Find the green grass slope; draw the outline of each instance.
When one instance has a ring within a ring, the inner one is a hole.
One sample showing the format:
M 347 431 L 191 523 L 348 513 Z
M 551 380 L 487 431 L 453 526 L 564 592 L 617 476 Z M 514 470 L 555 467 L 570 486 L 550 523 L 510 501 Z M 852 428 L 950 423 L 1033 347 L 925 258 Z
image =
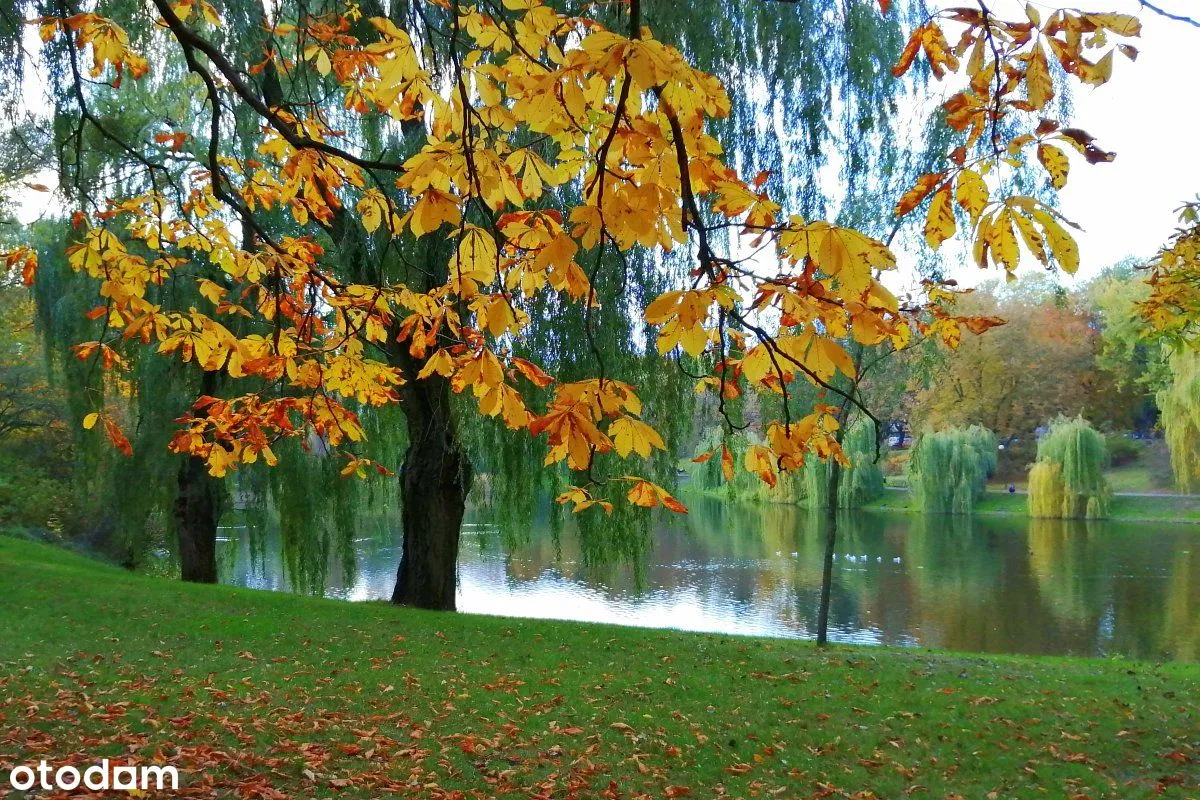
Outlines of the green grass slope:
M 833 647 L 823 652 L 807 643 L 414 611 L 212 586 L 194 586 L 129 574 L 44 545 L 0 537 L 0 798 L 15 764 L 89 764 L 106 757 L 175 765 L 182 775 L 182 797 L 285 798 L 413 798 L 918 797 L 1197 797 L 1200 788 L 1200 666 L 1089 660 L 983 657 L 885 648 Z

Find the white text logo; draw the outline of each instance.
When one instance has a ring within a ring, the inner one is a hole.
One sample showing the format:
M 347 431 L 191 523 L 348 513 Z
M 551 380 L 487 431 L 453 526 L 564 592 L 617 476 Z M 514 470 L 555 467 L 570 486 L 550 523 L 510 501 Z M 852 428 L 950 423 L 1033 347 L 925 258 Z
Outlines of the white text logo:
M 178 770 L 171 766 L 140 766 L 118 765 L 110 767 L 109 759 L 104 759 L 99 763 L 81 770 L 72 766 L 52 767 L 43 759 L 36 768 L 28 766 L 19 766 L 12 769 L 9 778 L 10 785 L 17 790 L 26 791 L 36 787 L 45 790 L 71 791 L 81 787 L 91 791 L 147 791 L 178 790 Z

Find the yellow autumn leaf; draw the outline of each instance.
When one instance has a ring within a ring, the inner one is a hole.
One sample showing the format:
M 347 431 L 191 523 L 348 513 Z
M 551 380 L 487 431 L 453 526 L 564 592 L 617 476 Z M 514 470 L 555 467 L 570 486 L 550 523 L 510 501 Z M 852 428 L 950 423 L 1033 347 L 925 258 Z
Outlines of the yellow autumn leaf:
M 1109 51 L 1093 65 L 1081 59 L 1076 68 L 1076 73 L 1082 82 L 1088 85 L 1095 86 L 1103 85 L 1111 79 L 1113 66 L 1113 51 Z
M 453 279 L 460 283 L 459 290 L 466 296 L 472 296 L 480 284 L 489 284 L 496 276 L 499 264 L 497 244 L 491 233 L 475 225 L 468 225 L 449 264 L 449 273 Z
M 846 293 L 853 293 L 865 290 L 870 284 L 872 270 L 890 269 L 895 267 L 895 257 L 884 244 L 852 229 L 838 227 L 824 221 L 817 221 L 804 225 L 791 225 L 779 234 L 780 252 L 794 264 L 808 257 L 829 276 L 837 278 Z
M 852 358 L 840 343 L 826 336 L 817 334 L 810 328 L 799 336 L 781 336 L 776 339 L 776 346 L 784 358 L 777 356 L 785 369 L 790 369 L 793 364 L 799 363 L 821 380 L 828 381 L 838 371 L 852 378 L 856 372 Z
M 1121 36 L 1132 37 L 1140 36 L 1142 28 L 1140 21 L 1136 16 L 1118 13 L 1086 13 L 1082 15 L 1084 19 Z
M 955 199 L 959 206 L 969 214 L 972 224 L 977 224 L 989 201 L 989 190 L 987 184 L 979 173 L 972 169 L 964 169 L 958 176 L 955 194 Z
M 747 448 L 744 457 L 744 465 L 747 471 L 755 474 L 772 488 L 777 484 L 777 473 L 775 456 L 768 447 L 761 445 L 752 445 Z
M 199 293 L 215 305 L 220 304 L 226 292 L 224 288 L 209 279 L 202 278 L 198 280 Z
M 383 220 L 390 216 L 390 208 L 384 195 L 377 189 L 372 188 L 365 191 L 356 205 L 356 209 L 360 216 L 360 220 L 367 232 L 373 232 L 379 228 Z
M 769 372 L 775 371 L 775 367 L 767 344 L 761 343 L 747 353 L 740 363 L 742 374 L 750 383 L 759 384 Z
M 1029 218 L 1019 213 L 1013 213 L 1012 218 L 1027 248 L 1042 264 L 1048 264 L 1048 259 L 1044 239 L 1034 226 Z
M 556 498 L 556 503 L 563 504 L 570 502 L 574 504 L 573 513 L 579 513 L 593 506 L 601 507 L 608 515 L 612 513 L 613 507 L 610 502 L 600 499 L 595 499 L 584 489 L 574 486 L 570 486 Z
M 461 218 L 461 212 L 456 198 L 447 193 L 431 188 L 422 193 L 420 199 L 409 215 L 409 224 L 414 236 L 418 237 L 435 230 L 445 224 L 457 224 Z
M 1010 209 L 1003 209 L 992 218 L 990 227 L 987 233 L 993 259 L 1004 267 L 1007 272 L 1011 273 L 1015 271 L 1018 265 L 1020 256 L 1019 247 L 1013 228 Z
M 433 374 L 437 374 L 444 377 L 448 377 L 453 374 L 455 365 L 454 359 L 447 350 L 443 348 L 435 352 L 426 362 L 418 374 L 418 379 L 424 379 Z
M 1054 96 L 1054 89 L 1045 52 L 1041 45 L 1037 44 L 1028 57 L 1025 79 L 1028 101 L 1034 110 L 1042 110 Z
M 1077 243 L 1049 211 L 1039 207 L 1033 210 L 1033 219 L 1040 224 L 1043 230 L 1043 234 L 1050 251 L 1058 262 L 1061 268 L 1069 274 L 1074 274 L 1079 267 L 1080 257 Z
M 659 433 L 653 428 L 640 420 L 629 416 L 623 415 L 611 423 L 607 432 L 614 445 L 617 454 L 623 458 L 627 458 L 632 451 L 644 458 L 649 458 L 654 449 L 666 450 L 665 445 Z
M 956 228 L 952 203 L 950 186 L 947 184 L 937 191 L 934 195 L 927 212 L 924 228 L 924 237 L 929 246 L 935 250 L 947 239 L 954 235 Z
M 685 325 L 680 317 L 674 317 L 669 320 L 661 331 L 657 343 L 658 353 L 663 354 L 669 352 L 677 345 L 681 346 L 685 352 L 694 357 L 699 356 L 707 348 L 710 336 L 710 332 L 701 324 Z
M 682 291 L 677 290 L 666 292 L 660 295 L 646 307 L 643 316 L 647 323 L 658 325 L 664 323 L 678 313 L 677 308 Z
M 1059 148 L 1051 144 L 1042 142 L 1037 149 L 1037 156 L 1039 161 L 1049 174 L 1052 186 L 1057 189 L 1063 188 L 1066 184 L 1070 165 L 1065 153 Z

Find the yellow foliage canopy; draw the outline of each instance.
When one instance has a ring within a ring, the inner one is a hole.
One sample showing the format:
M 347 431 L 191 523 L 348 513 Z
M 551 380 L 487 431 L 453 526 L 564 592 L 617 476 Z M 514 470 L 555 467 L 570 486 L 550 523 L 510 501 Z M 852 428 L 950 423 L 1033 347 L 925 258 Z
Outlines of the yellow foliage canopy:
M 446 8 L 459 38 L 448 53 L 450 86 L 442 93 L 410 33 L 379 17 L 364 36 L 338 14 L 274 20 L 275 47 L 257 67 L 324 86 L 349 114 L 409 122 L 424 142 L 402 162 L 358 151 L 347 136 L 309 108 L 269 107 L 208 34 L 223 21 L 211 4 L 152 0 L 161 20 L 155 45 L 183 48 L 205 87 L 210 115 L 222 107 L 246 106 L 263 126 L 254 161 L 224 155 L 221 125 L 212 125 L 211 158 L 182 202 L 156 183 L 145 192 L 110 196 L 104 212 L 79 211 L 69 263 L 95 280 L 107 329 L 87 355 L 122 370 L 121 348 L 145 344 L 197 368 L 273 388 L 224 399 L 198 398 L 170 447 L 206 459 L 214 476 L 272 454 L 273 441 L 316 434 L 337 448 L 363 439 L 355 408 L 397 402 L 406 383 L 438 378 L 475 399 L 479 412 L 546 439 L 547 459 L 603 482 L 593 471 L 598 453 L 647 459 L 668 446 L 647 421 L 633 387 L 607 375 L 557 386 L 545 408 L 528 409 L 518 379 L 546 388 L 552 380 L 539 365 L 513 355 L 536 297 L 556 294 L 552 307 L 596 303 L 583 258 L 599 265 L 597 250 L 693 246 L 697 257 L 689 286 L 664 293 L 644 308 L 662 354 L 678 349 L 711 365 L 696 387 L 730 397 L 750 386 L 778 392 L 800 376 L 851 402 L 833 381 L 858 375 L 847 344 L 907 346 L 915 333 L 956 345 L 964 329 L 981 330 L 995 323 L 954 314 L 952 289 L 930 284 L 925 296 L 902 305 L 879 281 L 897 262 L 887 243 L 854 229 L 782 215 L 781 205 L 726 162 L 709 124 L 731 111 L 724 86 L 638 24 L 636 0 L 625 34 L 534 0 Z M 974 9 L 948 9 L 915 30 L 893 72 L 901 77 L 922 54 L 938 79 L 961 74 L 961 86 L 944 106 L 958 140 L 943 170 L 922 176 L 895 204 L 901 221 L 925 203 L 924 236 L 934 249 L 965 227 L 979 265 L 1016 269 L 1023 245 L 1037 260 L 1073 271 L 1079 255 L 1059 213 L 1031 198 L 1004 196 L 998 173 L 1032 148 L 1057 189 L 1067 182 L 1070 148 L 1091 162 L 1111 159 L 1083 132 L 1043 118 L 1053 96 L 1049 60 L 1085 84 L 1102 83 L 1112 71 L 1112 50 L 1097 58 L 1108 36 L 1137 36 L 1137 21 L 1121 15 L 1055 11 L 1046 18 L 1007 21 Z M 424 283 L 346 284 L 320 242 L 332 228 L 357 227 L 381 251 L 394 239 L 449 240 L 453 252 L 443 278 Z M 771 484 L 810 455 L 841 459 L 835 409 L 821 408 L 801 419 L 764 420 L 766 443 L 748 449 L 743 467 Z M 120 26 L 93 13 L 36 20 L 45 41 L 68 35 L 92 56 L 91 78 L 142 77 L 150 68 Z M 167 311 L 150 302 L 147 290 L 202 264 L 197 291 L 213 308 Z M 778 269 L 761 276 L 717 252 L 716 227 L 773 250 Z M 661 487 L 629 475 L 629 502 L 684 510 Z M 26 247 L 3 254 L 6 266 L 35 281 L 37 261 Z M 559 498 L 580 508 L 607 504 L 580 486 Z M 158 129 L 153 141 L 179 150 L 189 134 Z M 281 212 L 295 224 L 271 231 L 264 215 Z M 363 460 L 349 451 L 347 474 L 362 474 Z M 732 479 L 734 460 L 723 446 L 722 469 Z M 559 189 L 570 182 L 582 196 Z

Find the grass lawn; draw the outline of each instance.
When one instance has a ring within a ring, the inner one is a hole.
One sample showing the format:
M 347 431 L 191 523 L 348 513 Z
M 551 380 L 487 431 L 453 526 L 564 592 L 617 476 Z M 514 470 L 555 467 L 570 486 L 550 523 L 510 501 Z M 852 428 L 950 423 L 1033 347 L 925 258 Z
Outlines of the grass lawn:
M 249 799 L 406 796 L 428 798 L 904 797 L 1196 797 L 1200 790 L 1200 666 L 1093 660 L 975 656 L 913 650 L 840 646 L 821 652 L 809 643 L 423 612 L 222 587 L 188 585 L 121 571 L 45 545 L 0 537 L 0 797 L 12 766 L 41 760 L 82 765 L 125 754 L 136 763 L 165 762 L 180 768 L 185 796 Z
M 976 514 L 990 514 L 1023 515 L 1027 514 L 1027 497 L 1023 494 L 1009 494 L 1005 491 L 990 490 L 976 505 Z M 887 490 L 881 497 L 867 504 L 865 508 L 872 510 L 917 513 L 917 509 L 913 506 L 911 495 L 907 490 Z
M 1109 519 L 1116 521 L 1152 521 L 1190 523 L 1200 523 L 1200 497 L 1172 495 L 1154 495 L 1150 496 L 1114 496 L 1112 501 Z M 1001 490 L 989 490 L 982 500 L 977 503 L 974 514 L 987 515 L 1011 515 L 1022 516 L 1027 514 L 1027 496 L 1022 493 L 1011 494 Z M 888 490 L 883 496 L 863 506 L 869 510 L 915 513 L 910 494 L 905 490 Z

